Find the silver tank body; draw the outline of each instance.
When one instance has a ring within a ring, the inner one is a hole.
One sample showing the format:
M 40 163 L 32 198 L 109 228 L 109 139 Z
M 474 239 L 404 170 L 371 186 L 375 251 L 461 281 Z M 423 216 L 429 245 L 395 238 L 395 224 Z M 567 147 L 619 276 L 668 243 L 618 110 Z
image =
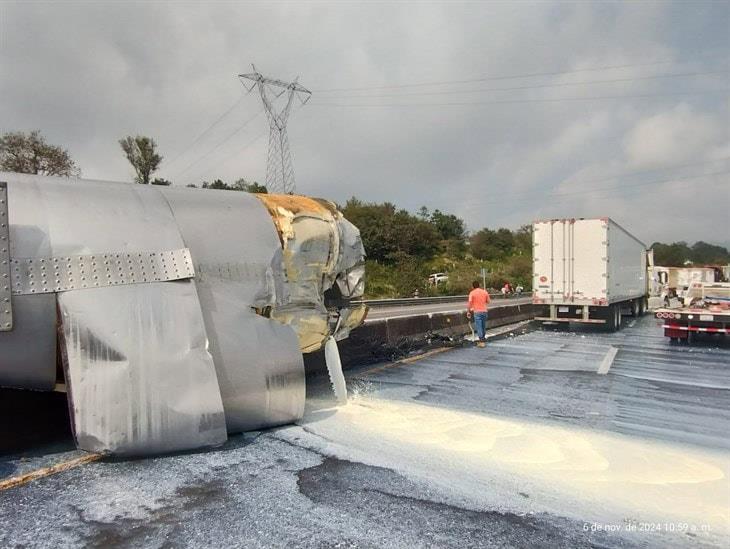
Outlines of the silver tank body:
M 365 317 L 364 308 L 326 306 L 323 293 L 337 283 L 348 300 L 361 295 L 363 249 L 356 229 L 335 215 L 306 239 L 325 256 L 321 286 L 302 296 L 300 282 L 286 268 L 296 263 L 269 208 L 259 197 L 246 193 L 43 177 L 0 172 L 0 182 L 6 182 L 9 252 L 6 268 L 12 291 L 11 328 L 0 328 L 0 386 L 50 391 L 58 380 L 57 364 L 62 364 L 76 440 L 81 449 L 124 455 L 142 455 L 218 445 L 227 439 L 225 434 L 293 422 L 304 414 L 305 384 L 302 351 L 317 350 L 312 342 L 333 335 L 341 339 Z M 304 327 L 312 314 L 324 321 L 326 335 L 318 322 L 313 338 Z M 277 310 L 300 312 L 279 317 Z

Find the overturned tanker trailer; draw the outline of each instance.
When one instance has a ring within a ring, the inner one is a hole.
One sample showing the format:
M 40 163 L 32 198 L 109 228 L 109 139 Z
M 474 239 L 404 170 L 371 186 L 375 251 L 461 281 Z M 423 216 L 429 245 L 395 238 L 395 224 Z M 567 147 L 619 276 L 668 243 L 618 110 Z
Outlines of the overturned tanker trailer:
M 366 308 L 349 302 L 362 295 L 364 287 L 364 251 L 358 230 L 330 202 L 304 197 L 154 186 L 38 176 L 0 172 L 0 386 L 49 391 L 65 382 L 76 443 L 84 450 L 122 455 L 143 455 L 219 445 L 231 433 L 290 423 L 303 416 L 305 388 L 303 354 L 324 348 L 337 397 L 343 399 L 344 383 L 335 344 L 365 319 Z

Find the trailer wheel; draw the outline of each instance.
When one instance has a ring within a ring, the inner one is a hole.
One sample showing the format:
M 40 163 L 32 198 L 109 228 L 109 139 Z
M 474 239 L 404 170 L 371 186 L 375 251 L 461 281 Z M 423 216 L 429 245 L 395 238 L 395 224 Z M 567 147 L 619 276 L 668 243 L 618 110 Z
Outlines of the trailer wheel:
M 622 314 L 621 304 L 616 304 L 615 308 L 616 314 L 615 331 L 621 330 Z
M 611 332 L 616 331 L 616 306 L 611 304 L 608 308 L 606 315 L 606 322 L 604 326 L 606 331 Z
M 641 314 L 641 305 L 639 300 L 633 300 L 631 303 L 631 316 L 634 317 L 639 317 Z

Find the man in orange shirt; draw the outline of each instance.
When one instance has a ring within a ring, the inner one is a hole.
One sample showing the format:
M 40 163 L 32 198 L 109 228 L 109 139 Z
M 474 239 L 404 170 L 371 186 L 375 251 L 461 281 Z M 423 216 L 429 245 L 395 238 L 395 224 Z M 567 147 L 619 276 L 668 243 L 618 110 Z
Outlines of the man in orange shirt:
M 485 347 L 485 337 L 487 318 L 487 306 L 491 300 L 488 292 L 480 287 L 480 282 L 476 280 L 472 283 L 473 288 L 468 297 L 468 304 L 467 317 L 470 318 L 473 314 L 479 340 L 476 346 Z

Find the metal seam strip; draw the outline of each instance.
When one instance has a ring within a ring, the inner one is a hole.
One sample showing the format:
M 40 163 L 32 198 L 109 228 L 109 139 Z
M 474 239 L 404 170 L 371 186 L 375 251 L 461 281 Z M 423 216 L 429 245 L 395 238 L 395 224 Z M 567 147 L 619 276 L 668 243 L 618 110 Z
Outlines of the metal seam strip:
M 91 288 L 177 280 L 195 277 L 194 267 L 189 249 L 183 249 L 152 252 L 127 252 L 61 256 L 57 257 L 14 258 L 9 261 L 12 295 L 40 294 Z
M 0 331 L 8 331 L 12 330 L 13 324 L 11 292 L 9 245 L 8 195 L 6 182 L 0 182 Z

